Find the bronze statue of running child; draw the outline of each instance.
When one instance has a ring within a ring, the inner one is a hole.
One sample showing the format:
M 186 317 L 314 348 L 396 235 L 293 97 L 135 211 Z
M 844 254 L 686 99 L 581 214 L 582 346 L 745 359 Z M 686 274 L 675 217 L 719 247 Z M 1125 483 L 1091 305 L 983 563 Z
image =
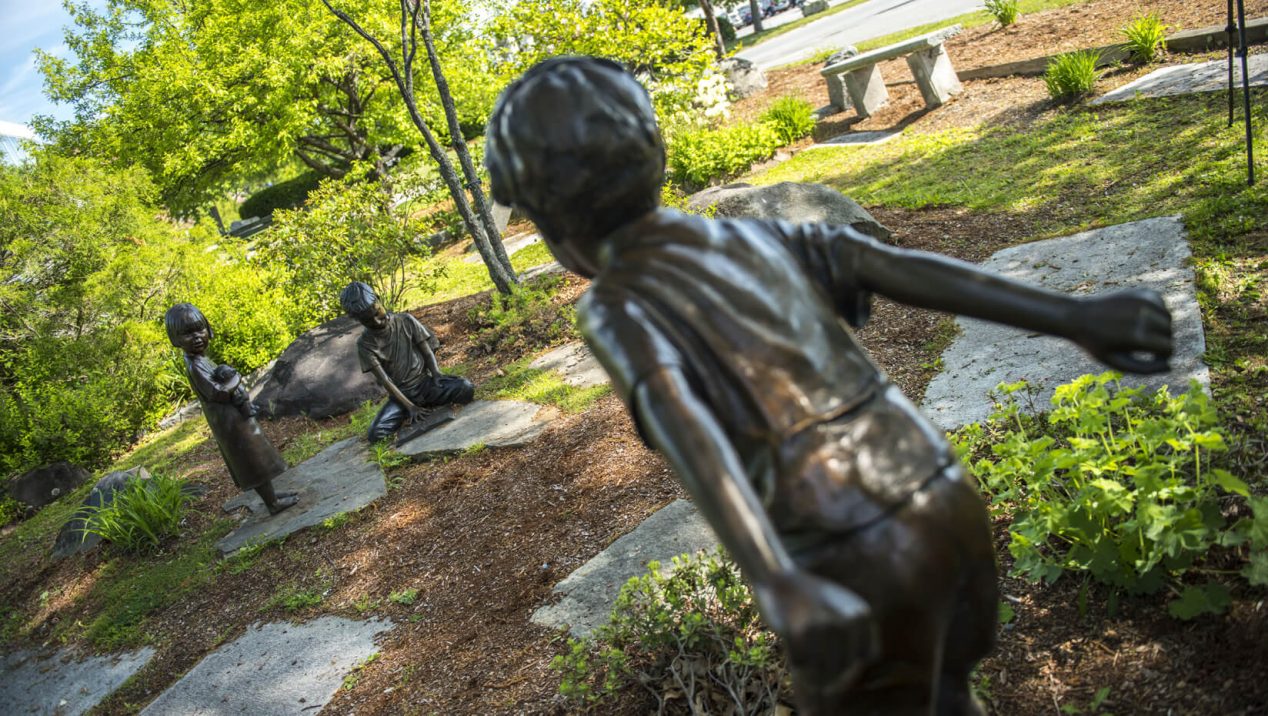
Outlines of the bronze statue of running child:
M 1139 290 L 1077 298 L 1027 286 L 942 256 L 890 247 L 846 227 L 749 219 L 711 220 L 659 207 L 666 155 L 647 92 L 622 66 L 600 59 L 574 57 L 546 60 L 511 85 L 499 99 L 488 125 L 486 159 L 495 200 L 521 209 L 535 222 L 550 250 L 565 267 L 593 281 L 576 309 L 580 328 L 646 440 L 666 458 L 753 588 L 762 616 L 785 643 L 802 714 L 980 714 L 969 688 L 970 670 L 992 649 L 997 621 L 996 567 L 985 505 L 944 437 L 874 365 L 847 327 L 865 324 L 873 293 L 916 306 L 985 319 L 1069 339 L 1114 369 L 1138 372 L 1164 371 L 1172 349 L 1169 313 L 1157 293 Z

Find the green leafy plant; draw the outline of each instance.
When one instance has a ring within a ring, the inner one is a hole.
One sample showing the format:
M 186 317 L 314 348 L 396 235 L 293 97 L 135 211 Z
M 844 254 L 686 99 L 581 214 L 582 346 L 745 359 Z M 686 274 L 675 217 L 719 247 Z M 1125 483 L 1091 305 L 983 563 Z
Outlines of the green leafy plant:
M 566 652 L 552 660 L 552 668 L 561 674 L 560 693 L 575 704 L 596 704 L 614 697 L 622 690 L 637 685 L 653 693 L 663 709 L 668 700 L 681 699 L 696 713 L 765 713 L 774 711 L 788 693 L 788 678 L 776 638 L 761 625 L 757 608 L 737 569 L 720 551 L 674 558 L 672 567 L 662 570 L 657 562 L 648 563 L 648 574 L 631 579 L 621 590 L 609 621 L 584 640 L 569 640 Z
M 114 499 L 107 505 L 89 509 L 85 532 L 97 535 L 126 552 L 143 553 L 156 551 L 168 538 L 177 534 L 184 515 L 187 496 L 182 492 L 182 480 L 162 475 L 154 475 L 149 480 L 134 479 L 114 495 Z
M 714 181 L 737 175 L 746 170 L 756 162 L 770 157 L 784 142 L 777 128 L 766 121 L 750 124 L 741 124 L 718 129 L 687 129 L 672 133 L 667 142 L 667 175 L 670 181 L 686 189 L 699 189 Z
M 1097 66 L 1102 56 L 1095 50 L 1082 50 L 1055 56 L 1049 61 L 1044 78 L 1049 93 L 1052 98 L 1059 101 L 1072 101 L 1087 95 L 1092 91 L 1100 76 Z
M 969 468 L 989 498 L 994 512 L 1011 516 L 1009 551 L 1014 558 L 1014 572 L 1030 579 L 1052 582 L 1067 573 L 1081 573 L 1112 587 L 1134 593 L 1152 593 L 1179 582 L 1213 548 L 1268 543 L 1268 522 L 1260 522 L 1260 510 L 1268 517 L 1268 504 L 1252 501 L 1253 517 L 1228 524 L 1221 507 L 1230 497 L 1249 498 L 1247 483 L 1212 464 L 1212 456 L 1227 449 L 1209 398 L 1195 382 L 1186 393 L 1173 397 L 1165 388 L 1155 392 L 1121 386 L 1117 373 L 1087 375 L 1056 389 L 1046 419 L 1021 410 L 1021 399 L 1032 392 L 1024 382 L 999 386 L 1000 400 L 988 423 L 968 426 L 954 436 L 959 450 L 972 458 Z M 1226 588 L 1219 584 L 1192 588 L 1170 607 L 1173 615 L 1187 618 L 1228 605 Z
M 375 443 L 371 445 L 371 461 L 378 465 L 385 470 L 389 470 L 407 464 L 411 461 L 410 457 L 396 450 L 392 447 L 392 443 L 388 440 L 383 440 Z
M 273 608 L 280 607 L 286 611 L 291 612 L 317 606 L 325 599 L 322 592 L 316 588 L 310 589 L 302 589 L 294 584 L 281 587 L 261 608 L 262 612 Z
M 1151 12 L 1137 17 L 1126 27 L 1120 32 L 1126 40 L 1125 46 L 1133 60 L 1142 63 L 1151 63 L 1159 59 L 1166 50 L 1166 35 L 1168 28 L 1163 23 L 1157 14 Z
M 20 519 L 25 512 L 25 509 L 21 503 L 9 496 L 0 497 L 0 528 L 5 526 Z
M 995 20 L 1002 29 L 1015 23 L 1019 15 L 1018 0 L 986 0 L 985 5 L 985 9 Z
M 815 125 L 812 105 L 801 97 L 785 96 L 775 101 L 761 116 L 761 121 L 774 127 L 780 138 L 782 144 L 789 144 L 812 133 Z
M 474 340 L 474 348 L 479 353 L 519 353 L 530 349 L 547 345 L 575 335 L 575 315 L 572 307 L 555 305 L 555 296 L 562 280 L 559 276 L 549 276 L 530 285 L 522 285 L 509 294 L 493 293 L 487 302 L 470 310 L 469 317 L 478 327 Z
M 419 591 L 415 588 L 409 588 L 404 590 L 393 592 L 389 595 L 388 599 L 397 604 L 404 606 L 411 606 L 416 602 Z

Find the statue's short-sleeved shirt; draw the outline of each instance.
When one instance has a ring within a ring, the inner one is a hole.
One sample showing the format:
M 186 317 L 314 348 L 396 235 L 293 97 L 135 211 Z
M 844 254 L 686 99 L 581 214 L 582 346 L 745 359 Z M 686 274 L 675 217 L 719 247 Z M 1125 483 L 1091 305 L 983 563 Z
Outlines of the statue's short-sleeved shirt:
M 805 516 L 837 530 L 863 523 L 902 500 L 950 460 L 944 439 L 886 379 L 858 344 L 847 324 L 859 327 L 868 319 L 871 295 L 857 274 L 861 253 L 874 240 L 846 227 L 745 219 L 710 220 L 661 209 L 606 239 L 601 270 L 578 307 L 579 327 L 597 358 L 605 366 L 618 392 L 630 406 L 635 387 L 655 371 L 671 366 L 678 367 L 730 437 L 777 521 L 789 529 L 818 528 L 798 523 Z M 864 487 L 862 491 L 839 491 L 845 483 Z
M 366 329 L 357 340 L 358 357 L 362 372 L 371 372 L 376 365 L 381 366 L 388 377 L 404 393 L 411 394 L 428 376 L 426 364 L 418 345 L 427 341 L 431 334 L 418 320 L 408 313 L 390 313 L 387 317 L 387 326 L 380 330 Z

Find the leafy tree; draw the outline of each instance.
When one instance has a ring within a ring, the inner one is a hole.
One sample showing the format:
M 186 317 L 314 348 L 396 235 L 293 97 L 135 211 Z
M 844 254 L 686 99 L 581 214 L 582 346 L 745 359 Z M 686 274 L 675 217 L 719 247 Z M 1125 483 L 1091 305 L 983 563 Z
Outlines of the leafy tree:
M 506 254 L 478 173 L 459 129 L 459 121 L 437 44 L 432 19 L 432 3 L 428 0 L 399 0 L 399 65 L 395 53 L 378 38 L 386 34 L 372 25 L 363 25 L 342 10 L 335 8 L 329 0 L 321 0 L 330 11 L 376 49 L 396 83 L 400 95 L 415 126 L 422 135 L 469 233 L 472 237 L 499 293 L 509 294 L 519 282 Z M 435 89 L 442 105 L 449 130 L 450 145 L 461 165 L 462 175 L 460 179 L 444 148 L 419 111 L 415 90 L 414 62 L 421 37 Z M 442 13 L 452 7 L 438 2 Z
M 39 57 L 49 96 L 75 107 L 75 120 L 62 124 L 43 117 L 38 124 L 40 132 L 66 149 L 128 163 L 139 162 L 154 176 L 169 207 L 186 214 L 248 177 L 268 175 L 293 159 L 328 177 L 344 176 L 355 162 L 370 161 L 380 174 L 415 141 L 408 116 L 382 90 L 391 87 L 391 78 L 322 8 L 304 0 L 273 0 L 263 3 L 211 0 L 191 4 L 178 0 L 110 0 L 103 11 L 67 3 L 74 23 L 65 36 L 74 57 L 67 61 L 44 53 Z M 441 37 L 442 51 L 463 59 L 453 66 L 460 126 L 472 132 L 482 125 L 495 95 L 480 55 L 459 49 L 474 41 L 460 15 L 450 13 Z M 426 122 L 446 126 L 438 100 L 423 96 L 420 111 Z M 373 8 L 370 0 L 358 0 L 360 7 Z
M 216 231 L 202 225 L 182 230 L 163 219 L 157 206 L 157 191 L 141 169 L 114 170 L 97 161 L 37 151 L 34 161 L 17 167 L 0 167 L 0 471 L 15 470 L 62 458 L 94 466 L 131 440 L 188 389 L 172 362 L 173 354 L 160 320 L 169 304 L 188 299 L 203 308 L 217 329 L 214 356 L 248 372 L 276 355 L 292 339 L 295 315 L 285 289 L 286 275 L 249 261 L 238 247 L 218 247 Z
M 365 181 L 355 175 L 344 180 L 327 179 L 311 194 L 306 208 L 280 211 L 275 215 L 273 229 L 261 236 L 259 248 L 267 261 L 288 267 L 292 280 L 293 296 L 301 305 L 308 323 L 317 323 L 338 316 L 341 312 L 338 299 L 339 292 L 350 280 L 360 280 L 374 286 L 388 307 L 399 307 L 399 300 L 408 289 L 428 283 L 413 270 L 412 260 L 427 256 L 428 249 L 418 242 L 435 228 L 407 208 L 394 207 L 392 182 Z
M 495 19 L 491 31 L 504 55 L 503 71 L 514 77 L 543 59 L 557 55 L 572 54 L 601 56 L 622 63 L 642 80 L 652 93 L 661 119 L 690 105 L 695 96 L 699 82 L 712 68 L 714 53 L 708 33 L 701 32 L 699 23 L 685 14 L 677 0 L 520 0 Z

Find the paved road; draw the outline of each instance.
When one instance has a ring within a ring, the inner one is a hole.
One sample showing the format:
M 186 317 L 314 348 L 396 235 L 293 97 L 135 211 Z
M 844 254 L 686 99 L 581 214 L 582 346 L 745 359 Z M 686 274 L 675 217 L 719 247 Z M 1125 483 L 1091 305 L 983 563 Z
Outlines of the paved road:
M 806 58 L 825 48 L 839 49 L 845 45 L 960 15 L 982 7 L 982 0 L 872 0 L 858 6 L 824 18 L 740 52 L 738 56 L 751 61 L 764 70 Z M 782 14 L 794 17 L 799 16 L 799 11 L 793 10 Z

